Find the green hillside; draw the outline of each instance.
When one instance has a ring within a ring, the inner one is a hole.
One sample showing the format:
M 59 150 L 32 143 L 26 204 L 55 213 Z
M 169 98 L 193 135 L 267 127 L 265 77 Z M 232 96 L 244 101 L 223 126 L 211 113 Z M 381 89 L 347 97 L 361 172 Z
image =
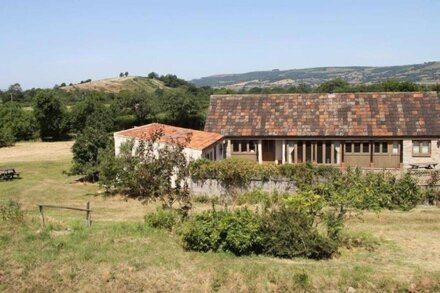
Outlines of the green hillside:
M 232 89 L 248 89 L 254 87 L 259 87 L 263 88 L 270 87 L 285 87 L 296 86 L 300 84 L 305 84 L 315 86 L 327 81 L 339 78 L 353 84 L 364 84 L 375 83 L 390 79 L 408 80 L 419 83 L 430 84 L 440 82 L 440 62 L 427 62 L 422 64 L 396 66 L 376 67 L 365 67 L 361 66 L 343 67 L 322 67 L 301 69 L 261 71 L 251 72 L 239 74 L 227 74 L 210 76 L 192 80 L 193 83 L 199 86 L 226 87 Z

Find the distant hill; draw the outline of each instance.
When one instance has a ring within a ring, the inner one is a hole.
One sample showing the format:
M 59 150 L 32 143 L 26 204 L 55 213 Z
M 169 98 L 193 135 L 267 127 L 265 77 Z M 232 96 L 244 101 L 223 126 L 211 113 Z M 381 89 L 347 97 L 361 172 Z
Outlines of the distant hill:
M 85 90 L 89 90 L 100 91 L 110 93 L 117 93 L 123 90 L 134 91 L 142 90 L 147 91 L 153 91 L 157 89 L 162 89 L 166 88 L 164 84 L 160 81 L 156 79 L 151 79 L 147 77 L 137 76 L 128 76 L 126 77 L 121 77 L 98 80 L 89 82 L 76 84 L 70 86 L 61 87 L 62 90 L 71 91 L 76 89 Z
M 347 67 L 322 67 L 301 69 L 260 71 L 237 74 L 227 74 L 210 76 L 192 80 L 191 82 L 198 86 L 202 86 L 223 87 L 233 89 L 247 89 L 255 87 L 284 87 L 295 86 L 302 83 L 315 86 L 332 79 L 340 78 L 352 84 L 380 82 L 387 79 L 396 79 L 413 81 L 418 83 L 429 84 L 440 82 L 440 62 L 428 62 L 421 64 L 396 66 L 374 67 L 355 66 Z

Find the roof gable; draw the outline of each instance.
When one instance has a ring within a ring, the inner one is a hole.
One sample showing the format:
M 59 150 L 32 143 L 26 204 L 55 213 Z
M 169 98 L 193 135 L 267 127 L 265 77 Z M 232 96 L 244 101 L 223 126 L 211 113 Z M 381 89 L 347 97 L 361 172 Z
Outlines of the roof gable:
M 440 136 L 440 102 L 435 92 L 384 92 L 380 93 L 286 94 L 219 95 L 212 95 L 205 127 L 206 131 L 217 132 L 227 136 L 298 136 L 302 137 L 315 136 Z
M 161 142 L 171 143 L 174 142 L 181 142 L 186 145 L 186 147 L 199 150 L 203 150 L 224 137 L 221 134 L 178 127 L 157 123 L 152 123 L 147 125 L 132 128 L 132 129 L 125 130 L 115 133 L 116 136 L 120 136 L 132 138 L 144 139 L 149 137 L 156 131 L 160 129 L 163 131 L 163 135 L 160 139 Z M 186 139 L 189 135 L 191 139 L 190 139 L 189 143 L 186 143 Z

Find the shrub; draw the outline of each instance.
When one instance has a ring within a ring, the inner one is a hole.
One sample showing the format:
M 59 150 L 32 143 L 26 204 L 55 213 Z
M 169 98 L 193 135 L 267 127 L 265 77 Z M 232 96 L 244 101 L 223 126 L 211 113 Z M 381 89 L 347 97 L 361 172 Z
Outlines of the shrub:
M 439 169 L 434 171 L 430 172 L 430 177 L 427 181 L 427 187 L 423 195 L 430 205 L 434 205 L 440 201 L 440 191 L 436 187 L 440 180 L 440 173 Z
M 307 216 L 291 209 L 282 208 L 263 215 L 251 212 L 247 209 L 241 209 L 233 212 L 225 211 L 207 211 L 194 217 L 187 222 L 181 232 L 184 247 L 188 249 L 202 252 L 213 251 L 224 251 L 231 252 L 237 255 L 262 254 L 285 258 L 304 257 L 319 259 L 329 257 L 337 251 L 337 243 L 319 234 L 317 230 L 312 227 L 310 220 Z
M 270 255 L 284 258 L 305 257 L 315 259 L 322 259 L 331 257 L 337 250 L 337 243 L 326 237 L 320 235 L 316 229 L 311 226 L 310 219 L 307 215 L 298 212 L 293 209 L 285 208 L 281 208 L 280 210 L 271 212 L 265 216 L 263 220 L 264 224 L 262 230 L 264 237 L 264 253 Z
M 413 208 L 419 203 L 422 198 L 422 194 L 420 189 L 417 184 L 417 180 L 411 176 L 407 173 L 400 178 L 396 180 L 393 187 L 393 191 L 391 199 L 391 204 L 389 208 L 402 210 L 405 211 L 411 210 Z
M 150 213 L 145 216 L 145 221 L 148 226 L 155 228 L 161 229 L 165 229 L 171 231 L 178 221 L 178 215 L 176 211 L 171 209 L 159 209 L 154 213 Z
M 24 221 L 24 213 L 21 208 L 21 204 L 18 202 L 13 200 L 9 200 L 5 203 L 0 204 L 0 221 L 8 223 L 17 224 L 23 223 Z
M 271 201 L 272 194 L 271 194 L 260 189 L 255 189 L 253 190 L 239 195 L 237 202 L 239 205 L 246 204 L 257 204 L 262 203 L 268 205 Z
M 194 218 L 187 222 L 182 232 L 182 236 L 184 245 L 187 249 L 204 252 L 221 250 L 231 252 L 237 255 L 244 255 L 261 252 L 262 238 L 260 227 L 261 227 L 261 219 L 255 214 L 246 209 L 241 209 L 233 212 L 221 211 L 208 211 L 195 216 Z

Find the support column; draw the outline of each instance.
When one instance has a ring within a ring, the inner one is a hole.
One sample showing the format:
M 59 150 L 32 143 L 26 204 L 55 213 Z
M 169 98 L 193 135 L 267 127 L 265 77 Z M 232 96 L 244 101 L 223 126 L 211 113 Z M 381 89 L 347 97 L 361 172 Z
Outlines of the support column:
M 231 140 L 229 139 L 227 140 L 226 151 L 226 158 L 230 158 L 231 156 L 231 147 L 232 149 Z
M 258 159 L 258 163 L 261 164 L 263 163 L 262 152 L 262 140 L 260 140 L 262 139 L 258 140 L 258 146 L 257 144 L 258 148 L 257 151 Z
M 286 140 L 282 140 L 282 164 L 285 164 L 286 162 Z
M 287 145 L 287 161 L 290 165 L 292 162 L 292 155 L 291 157 L 292 149 L 291 142 L 288 142 Z
M 298 163 L 298 143 L 296 140 L 294 143 L 294 158 L 293 163 L 296 163 L 294 164 Z

